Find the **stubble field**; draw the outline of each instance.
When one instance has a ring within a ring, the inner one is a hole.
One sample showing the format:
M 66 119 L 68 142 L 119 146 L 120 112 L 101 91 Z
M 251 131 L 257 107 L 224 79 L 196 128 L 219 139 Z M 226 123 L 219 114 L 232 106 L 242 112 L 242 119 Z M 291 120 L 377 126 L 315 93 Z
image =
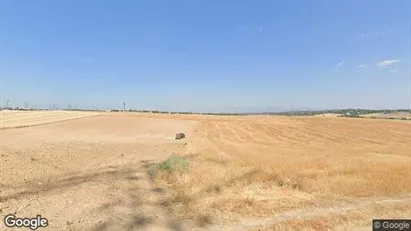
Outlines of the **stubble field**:
M 66 111 L 0 111 L 0 129 L 14 128 L 45 124 L 84 117 L 100 114 L 101 113 L 95 112 L 88 112 Z
M 184 115 L 122 114 L 103 113 L 99 115 L 38 126 L 1 130 L 2 148 L 0 167 L 2 171 L 2 183 L 0 193 L 0 214 L 16 213 L 22 217 L 40 214 L 50 220 L 50 230 L 183 230 L 187 229 L 236 230 L 369 230 L 372 217 L 411 217 L 411 125 L 409 121 L 394 121 L 321 117 L 268 117 L 258 116 L 228 117 Z M 153 167 L 171 155 L 180 155 L 190 164 L 187 172 L 159 172 L 153 175 Z M 172 140 L 176 132 L 184 132 L 188 135 L 186 140 Z

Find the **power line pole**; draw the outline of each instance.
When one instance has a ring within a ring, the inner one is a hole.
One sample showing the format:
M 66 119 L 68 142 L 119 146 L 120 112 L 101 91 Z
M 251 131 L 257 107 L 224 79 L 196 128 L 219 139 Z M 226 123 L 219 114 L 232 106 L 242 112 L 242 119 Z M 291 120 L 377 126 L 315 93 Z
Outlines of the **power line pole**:
M 9 104 L 10 100 L 6 100 L 6 108 L 10 107 L 9 106 Z
M 123 102 L 123 112 L 125 112 L 126 104 L 127 103 Z
M 25 102 L 25 109 L 28 109 L 28 104 L 29 103 Z

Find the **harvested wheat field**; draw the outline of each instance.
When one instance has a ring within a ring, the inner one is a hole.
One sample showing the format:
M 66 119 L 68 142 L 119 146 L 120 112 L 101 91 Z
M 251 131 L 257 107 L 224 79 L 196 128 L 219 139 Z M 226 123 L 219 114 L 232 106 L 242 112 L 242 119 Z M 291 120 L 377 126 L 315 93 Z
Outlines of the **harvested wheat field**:
M 50 224 L 47 230 L 369 230 L 372 217 L 411 217 L 411 123 L 407 121 L 373 120 L 324 117 L 197 116 L 193 115 L 161 115 L 130 113 L 105 113 L 100 115 L 30 127 L 5 129 L 0 131 L 2 141 L 0 161 L 2 181 L 0 187 L 0 215 L 15 213 L 21 217 L 33 217 L 39 213 L 48 219 Z M 186 139 L 174 140 L 174 135 L 180 132 L 186 133 Z
M 95 112 L 89 112 L 67 111 L 0 111 L 0 129 L 4 129 L 16 127 L 23 127 L 44 124 L 62 121 L 67 120 L 80 118 L 89 116 L 97 115 L 101 113 Z

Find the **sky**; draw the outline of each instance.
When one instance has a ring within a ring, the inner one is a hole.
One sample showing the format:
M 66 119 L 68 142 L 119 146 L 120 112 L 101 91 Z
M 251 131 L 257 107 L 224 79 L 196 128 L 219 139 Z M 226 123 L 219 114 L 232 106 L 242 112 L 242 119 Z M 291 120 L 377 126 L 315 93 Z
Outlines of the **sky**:
M 411 101 L 411 34 L 411 1 L 407 0 L 312 0 L 308 1 L 298 0 L 188 0 L 141 0 L 137 1 L 79 0 L 62 1 L 48 0 L 0 0 L 0 54 L 1 106 L 8 101 L 10 106 L 48 107 L 51 103 L 60 107 L 99 108 L 121 108 L 126 101 L 126 108 L 158 110 L 213 112 L 277 111 L 293 109 L 369 108 L 409 108 Z

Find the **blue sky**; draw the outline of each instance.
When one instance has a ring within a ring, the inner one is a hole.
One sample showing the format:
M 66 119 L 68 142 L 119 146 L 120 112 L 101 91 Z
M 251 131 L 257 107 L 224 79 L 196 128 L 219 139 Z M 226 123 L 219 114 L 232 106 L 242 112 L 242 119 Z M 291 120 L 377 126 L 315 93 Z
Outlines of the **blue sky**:
M 293 104 L 294 108 L 342 108 L 351 107 L 374 108 L 408 108 L 411 101 L 410 44 L 411 0 L 347 0 L 343 1 L 315 0 L 308 1 L 298 0 L 265 1 L 253 0 L 231 0 L 115 1 L 101 0 L 39 1 L 0 0 L 1 84 L 1 105 L 9 99 L 12 106 L 23 106 L 27 100 L 29 106 L 46 107 L 52 103 L 64 108 L 69 104 L 81 107 L 120 108 L 125 100 L 128 108 L 171 110 L 214 111 L 274 110 L 287 109 Z

